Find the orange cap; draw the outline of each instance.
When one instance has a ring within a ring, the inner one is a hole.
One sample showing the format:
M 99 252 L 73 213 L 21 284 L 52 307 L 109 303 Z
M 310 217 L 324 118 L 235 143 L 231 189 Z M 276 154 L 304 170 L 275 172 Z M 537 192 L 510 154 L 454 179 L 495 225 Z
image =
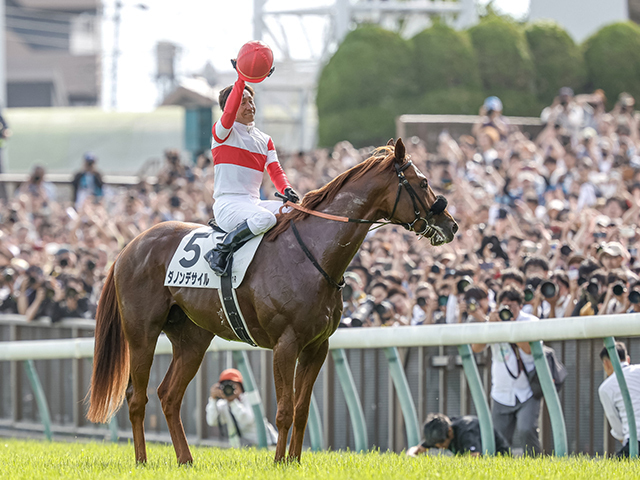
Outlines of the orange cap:
M 227 380 L 233 381 L 239 383 L 243 383 L 243 378 L 241 374 L 238 370 L 232 368 L 224 370 L 220 375 L 219 380 L 221 382 Z

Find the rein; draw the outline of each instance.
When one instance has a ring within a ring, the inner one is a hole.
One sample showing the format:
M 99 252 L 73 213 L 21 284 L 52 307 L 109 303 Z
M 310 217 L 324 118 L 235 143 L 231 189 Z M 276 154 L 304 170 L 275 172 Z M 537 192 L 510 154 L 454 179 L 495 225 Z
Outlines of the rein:
M 346 223 L 377 224 L 380 226 L 389 225 L 400 225 L 410 231 L 414 231 L 413 226 L 420 220 L 425 220 L 425 229 L 419 232 L 414 232 L 420 235 L 424 234 L 429 227 L 430 221 L 432 217 L 441 213 L 446 209 L 448 202 L 444 196 L 438 195 L 431 208 L 427 208 L 423 201 L 416 193 L 404 174 L 405 170 L 413 164 L 409 161 L 401 167 L 396 162 L 395 167 L 399 182 L 396 197 L 393 209 L 388 218 L 392 218 L 397 208 L 403 186 L 411 198 L 414 208 L 415 220 L 410 223 L 394 222 L 389 220 L 385 221 L 375 221 L 363 219 L 347 217 L 320 212 L 306 208 L 290 201 L 283 195 L 275 191 L 275 196 L 284 200 L 283 207 L 291 207 L 306 214 L 333 221 Z M 418 202 L 426 213 L 425 217 L 421 217 Z
M 431 208 L 427 208 L 423 201 L 417 194 L 405 176 L 404 171 L 411 166 L 413 162 L 409 161 L 402 166 L 397 163 L 394 164 L 399 183 L 393 210 L 386 221 L 374 221 L 329 214 L 308 209 L 288 200 L 286 196 L 276 192 L 276 196 L 284 200 L 283 206 L 290 207 L 307 214 L 321 218 L 345 223 L 378 224 L 378 228 L 385 225 L 401 225 L 406 229 L 422 236 L 431 228 L 431 221 L 434 216 L 440 214 L 446 209 L 448 202 L 444 196 L 438 195 Z M 411 223 L 394 222 L 390 220 L 396 211 L 403 188 L 407 191 L 413 203 L 415 218 Z M 340 291 L 345 285 L 344 278 L 338 283 L 330 277 L 317 261 L 304 243 L 292 219 L 290 225 L 300 246 L 307 257 L 328 282 L 328 283 Z M 425 228 L 421 231 L 416 231 L 413 226 L 421 220 L 425 221 Z M 422 218 L 420 207 L 427 213 Z

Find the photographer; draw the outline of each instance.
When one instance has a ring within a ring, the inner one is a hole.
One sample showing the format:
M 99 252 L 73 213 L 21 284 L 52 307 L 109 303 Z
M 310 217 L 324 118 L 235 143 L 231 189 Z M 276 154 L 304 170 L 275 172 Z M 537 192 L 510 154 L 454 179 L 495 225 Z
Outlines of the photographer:
M 575 292 L 578 289 L 572 291 L 570 281 L 567 274 L 562 270 L 555 270 L 548 282 L 544 282 L 540 288 L 542 295 L 545 299 L 545 303 L 549 304 L 549 313 L 547 318 L 562 318 L 571 313 L 575 300 Z
M 89 301 L 85 294 L 82 281 L 74 278 L 68 277 L 62 287 L 56 289 L 52 302 L 49 314 L 51 318 L 51 322 L 55 323 L 59 321 L 63 318 L 90 318 L 92 313 L 92 309 L 89 304 Z
M 626 313 L 640 313 L 640 281 L 636 281 L 631 283 L 629 287 L 628 299 L 630 306 Z
M 623 447 L 615 455 L 619 458 L 629 458 L 629 443 L 630 439 L 628 417 L 617 378 L 612 365 L 608 350 L 605 346 L 600 353 L 600 357 L 607 378 L 602 383 L 598 389 L 598 394 L 611 429 L 612 436 L 622 443 Z M 630 363 L 630 359 L 624 342 L 615 342 L 615 348 L 621 364 L 622 370 L 631 398 L 633 410 L 637 420 L 640 416 L 640 365 Z M 636 421 L 636 429 L 640 431 L 640 424 Z
M 424 325 L 434 323 L 434 313 L 438 306 L 437 296 L 431 284 L 423 283 L 418 285 L 415 294 L 415 302 L 412 311 L 411 325 Z
M 219 382 L 211 387 L 209 400 L 206 409 L 206 420 L 208 425 L 219 427 L 221 432 L 225 432 L 232 447 L 239 447 L 244 444 L 249 445 L 255 445 L 258 441 L 256 422 L 252 406 L 244 394 L 243 379 L 241 374 L 238 370 L 232 368 L 224 370 L 220 375 Z M 267 428 L 267 437 L 269 444 L 275 444 L 273 427 L 265 421 Z M 277 440 L 277 433 L 275 439 Z
M 19 295 L 17 301 L 18 313 L 25 316 L 27 321 L 29 322 L 36 318 L 43 316 L 49 316 L 53 305 L 53 299 L 56 293 L 57 284 L 54 279 L 45 278 L 41 268 L 33 265 L 26 270 L 25 275 L 21 277 L 21 281 L 19 289 Z
M 351 317 L 356 310 L 360 302 L 364 299 L 363 286 L 360 277 L 357 273 L 348 271 L 344 275 L 345 285 L 342 291 L 343 303 L 343 320 Z M 341 326 L 362 326 L 360 325 L 343 324 L 341 320 Z
M 628 290 L 627 277 L 622 269 L 609 271 L 607 278 L 607 287 L 605 296 L 602 305 L 603 313 L 608 314 L 625 313 L 628 309 L 630 304 L 629 299 L 627 294 Z
M 596 269 L 591 274 L 587 281 L 583 285 L 579 300 L 576 304 L 574 308 L 571 316 L 582 316 L 597 315 L 600 310 L 607 284 L 607 275 L 605 271 L 601 269 Z M 582 265 L 578 271 L 582 271 Z
M 460 312 L 460 323 L 477 322 L 484 322 L 488 321 L 488 316 L 490 309 L 488 294 L 488 290 L 483 285 L 469 285 L 464 292 L 464 302 L 461 307 Z
M 5 267 L 0 274 L 0 313 L 18 313 L 18 309 L 16 299 L 16 295 L 14 291 L 15 277 L 15 270 L 10 267 Z
M 424 438 L 421 444 L 412 447 L 407 450 L 407 455 L 415 457 L 421 454 L 430 454 L 436 449 L 434 453 L 442 455 L 460 455 L 469 454 L 473 456 L 481 456 L 483 449 L 480 428 L 480 423 L 477 417 L 469 415 L 449 418 L 446 414 L 429 414 L 423 427 Z M 494 429 L 495 450 L 497 454 L 509 455 L 509 447 L 505 439 L 498 431 Z
M 370 294 L 356 307 L 350 317 L 344 317 L 341 321 L 341 326 L 346 327 L 379 326 L 386 324 L 393 319 L 394 311 L 394 307 L 387 299 L 389 292 L 388 286 L 382 282 L 378 282 L 373 285 L 370 290 Z
M 450 286 L 451 290 L 448 297 L 445 313 L 446 323 L 458 323 L 460 318 L 460 305 L 463 301 L 465 289 L 474 282 L 472 276 L 474 271 L 464 270 L 453 271 L 453 270 L 445 274 L 445 282 Z
M 530 346 L 528 342 L 521 342 L 516 344 L 501 343 L 491 344 L 492 362 L 491 374 L 492 378 L 491 396 L 492 400 L 492 414 L 494 426 L 505 438 L 512 447 L 522 447 L 525 453 L 532 455 L 540 452 L 540 444 L 538 436 L 538 421 L 540 410 L 540 400 L 534 397 L 526 374 L 535 368 Z M 539 321 L 537 317 L 522 312 L 523 292 L 515 287 L 508 287 L 500 292 L 497 298 L 499 309 L 489 314 L 489 322 L 512 321 Z M 483 352 L 487 344 L 473 344 L 472 348 L 475 353 Z

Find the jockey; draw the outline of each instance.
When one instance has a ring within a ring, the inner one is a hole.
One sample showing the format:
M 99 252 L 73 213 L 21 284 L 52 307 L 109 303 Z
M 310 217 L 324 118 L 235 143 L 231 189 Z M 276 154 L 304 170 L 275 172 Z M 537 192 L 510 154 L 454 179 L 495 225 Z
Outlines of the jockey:
M 301 200 L 291 186 L 279 162 L 272 139 L 267 135 L 256 128 L 254 124 L 255 113 L 254 92 L 240 74 L 234 85 L 226 87 L 219 93 L 219 104 L 223 112 L 222 117 L 213 126 L 212 152 L 214 167 L 214 201 L 213 210 L 216 221 L 221 228 L 227 232 L 221 243 L 205 255 L 206 260 L 217 275 L 223 276 L 227 270 L 229 255 L 249 240 L 271 229 L 276 223 L 275 215 L 283 205 L 281 201 L 261 201 L 259 192 L 265 168 L 277 190 L 295 204 Z

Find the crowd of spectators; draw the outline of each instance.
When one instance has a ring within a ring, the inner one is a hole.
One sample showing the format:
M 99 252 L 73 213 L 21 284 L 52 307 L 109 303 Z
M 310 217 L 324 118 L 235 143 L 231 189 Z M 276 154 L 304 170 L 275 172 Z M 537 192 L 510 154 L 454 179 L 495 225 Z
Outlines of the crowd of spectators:
M 461 225 L 456 240 L 436 249 L 412 233 L 390 226 L 370 232 L 345 275 L 343 326 L 406 325 L 483 321 L 494 306 L 497 294 L 507 283 L 521 288 L 525 299 L 524 311 L 543 318 L 640 311 L 640 260 L 637 256 L 640 219 L 640 138 L 633 97 L 622 93 L 611 111 L 606 112 L 604 91 L 577 96 L 566 86 L 540 116 L 545 126 L 533 139 L 512 125 L 501 115 L 502 105 L 498 97 L 488 97 L 470 134 L 454 138 L 445 130 L 439 136 L 437 148 L 429 150 L 419 137 L 404 139 L 412 160 L 428 178 L 435 193 L 447 196 L 450 212 Z M 206 224 L 211 215 L 213 172 L 210 156 L 202 154 L 196 164 L 182 160 L 178 151 L 165 151 L 165 163 L 153 184 L 143 180 L 134 187 L 116 187 L 103 184 L 95 156 L 88 154 L 74 179 L 72 199 L 65 200 L 47 180 L 44 168 L 34 165 L 30 178 L 8 199 L 0 202 L 0 313 L 24 313 L 29 320 L 46 315 L 54 321 L 67 316 L 93 318 L 104 276 L 120 250 L 138 234 L 156 223 L 172 219 Z M 301 194 L 313 190 L 368 157 L 372 149 L 356 149 L 345 141 L 330 150 L 324 149 L 279 156 L 292 184 Z M 273 198 L 273 186 L 265 180 L 262 193 L 265 198 Z

